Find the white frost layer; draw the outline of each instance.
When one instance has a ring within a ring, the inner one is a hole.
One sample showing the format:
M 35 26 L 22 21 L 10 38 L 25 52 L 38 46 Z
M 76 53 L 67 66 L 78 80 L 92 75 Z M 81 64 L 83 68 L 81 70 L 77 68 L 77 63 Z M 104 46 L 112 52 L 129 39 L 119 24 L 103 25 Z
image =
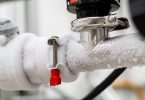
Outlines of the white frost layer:
M 23 65 L 24 70 L 28 77 L 31 82 L 37 84 L 48 84 L 50 79 L 50 70 L 52 69 L 51 64 L 52 66 L 51 62 L 53 58 L 52 57 L 52 46 L 48 45 L 48 39 L 50 38 L 39 37 L 35 37 L 30 39 L 29 40 L 24 47 L 23 54 L 23 58 L 24 58 L 23 62 L 24 67 Z M 68 42 L 71 38 L 70 36 L 64 35 L 63 37 L 59 37 L 59 41 L 58 39 L 57 41 L 59 45 L 57 49 L 57 60 L 59 65 L 58 68 L 60 69 L 61 73 L 61 77 L 63 82 L 70 82 L 76 80 L 77 76 L 77 74 L 72 74 L 68 68 L 66 64 L 65 53 L 66 46 Z M 55 67 L 54 65 L 53 67 Z
M 31 34 L 23 34 L 18 36 L 5 46 L 1 46 L 0 49 L 0 88 L 7 90 L 29 90 L 37 88 L 37 86 L 28 81 L 28 80 L 25 74 L 22 65 L 23 67 L 23 60 L 22 53 L 24 44 L 25 46 L 26 40 L 27 42 L 30 38 L 31 37 L 35 36 Z
M 27 76 L 32 83 L 38 83 L 36 84 L 44 83 L 48 83 L 49 81 L 49 73 L 50 75 L 48 68 L 47 70 L 47 65 L 49 62 L 49 51 L 50 51 L 48 46 L 47 43 L 48 38 L 41 38 L 36 37 L 29 39 L 24 47 L 23 52 L 23 66 L 24 70 L 27 75 Z
M 69 82 L 74 81 L 77 77 L 77 73 L 81 72 L 92 71 L 101 69 L 116 68 L 125 67 L 144 66 L 145 64 L 145 41 L 138 36 L 136 35 L 125 35 L 127 36 L 122 36 L 109 39 L 105 41 L 100 42 L 93 50 L 89 49 L 85 49 L 83 45 L 66 36 L 66 38 L 60 38 L 61 41 L 58 41 L 61 46 L 58 49 L 58 62 L 64 64 L 63 66 L 59 67 L 62 73 L 61 73 L 63 81 L 64 82 Z M 0 47 L 0 87 L 4 89 L 15 90 L 28 90 L 37 88 L 40 84 L 45 84 L 49 82 L 50 74 L 50 70 L 49 70 L 47 65 L 51 64 L 50 63 L 51 55 L 50 50 L 51 52 L 51 48 L 47 43 L 48 38 L 42 38 L 33 36 L 35 35 L 29 34 L 24 34 L 19 36 L 14 39 L 6 46 L 4 46 Z M 67 60 L 67 64 L 66 62 L 65 60 Z
M 136 66 L 144 66 L 145 64 L 145 40 L 136 35 L 124 35 L 126 36 L 121 36 L 109 39 L 98 44 L 93 50 L 89 50 L 85 49 L 82 45 L 74 41 L 70 41 L 68 44 L 67 58 L 67 62 L 69 66 L 70 69 L 75 73 L 88 71 L 92 71 L 102 69 L 114 68 L 127 67 L 131 67 L 129 68 Z

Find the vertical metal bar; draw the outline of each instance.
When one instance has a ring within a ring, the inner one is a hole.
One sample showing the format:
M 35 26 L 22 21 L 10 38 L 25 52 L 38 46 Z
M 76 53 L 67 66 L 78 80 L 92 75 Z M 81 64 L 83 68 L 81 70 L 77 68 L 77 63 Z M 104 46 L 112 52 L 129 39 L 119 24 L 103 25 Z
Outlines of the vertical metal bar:
M 55 40 L 53 40 L 53 67 L 56 67 L 57 63 L 57 44 Z
M 96 34 L 96 29 L 94 29 L 90 31 L 91 37 L 91 38 L 90 42 L 94 41 Z
M 101 35 L 100 29 L 96 29 L 96 43 L 97 45 L 100 41 Z
M 105 39 L 109 37 L 109 29 L 105 29 Z

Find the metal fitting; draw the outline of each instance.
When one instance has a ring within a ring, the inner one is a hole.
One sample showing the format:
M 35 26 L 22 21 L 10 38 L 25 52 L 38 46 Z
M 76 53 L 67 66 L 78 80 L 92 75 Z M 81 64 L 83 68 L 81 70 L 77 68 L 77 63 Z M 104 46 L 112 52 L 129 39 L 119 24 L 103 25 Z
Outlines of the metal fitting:
M 72 23 L 72 30 L 76 32 L 80 32 L 80 42 L 84 44 L 88 44 L 89 42 L 89 46 L 91 43 L 93 47 L 94 46 L 96 45 L 101 41 L 109 37 L 109 32 L 110 32 L 114 30 L 118 30 L 125 29 L 129 27 L 129 23 L 127 19 L 128 18 L 118 18 L 114 16 L 106 16 L 104 17 L 88 17 L 74 20 Z
M 58 62 L 57 61 L 57 50 L 58 44 L 56 40 L 57 39 L 59 38 L 55 36 L 54 36 L 52 37 L 48 40 L 48 44 L 52 46 L 52 58 L 51 56 L 52 60 L 52 64 L 51 69 L 50 75 L 51 73 L 50 78 L 50 86 L 55 86 L 61 84 L 61 76 L 60 78 L 61 74 L 60 76 L 60 71 L 57 67 Z

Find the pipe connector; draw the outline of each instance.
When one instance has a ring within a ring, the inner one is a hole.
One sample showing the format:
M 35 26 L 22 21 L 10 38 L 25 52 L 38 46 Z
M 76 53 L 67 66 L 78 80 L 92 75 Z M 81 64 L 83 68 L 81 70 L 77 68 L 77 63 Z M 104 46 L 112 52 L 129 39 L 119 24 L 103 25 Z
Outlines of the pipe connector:
M 104 17 L 88 17 L 74 20 L 72 23 L 72 30 L 76 32 L 80 32 L 80 42 L 84 44 L 89 44 L 89 46 L 92 45 L 93 47 L 97 45 L 100 41 L 105 40 L 107 38 L 109 38 L 109 32 L 116 30 L 127 29 L 129 27 L 129 23 L 127 19 L 128 18 L 120 17 L 122 18 L 118 18 L 115 16 L 106 16 Z

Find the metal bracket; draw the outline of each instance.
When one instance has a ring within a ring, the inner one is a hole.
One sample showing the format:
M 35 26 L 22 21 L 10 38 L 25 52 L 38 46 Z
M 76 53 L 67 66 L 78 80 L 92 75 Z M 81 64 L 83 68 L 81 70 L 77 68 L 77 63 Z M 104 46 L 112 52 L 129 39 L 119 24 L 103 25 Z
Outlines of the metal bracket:
M 56 67 L 57 65 L 57 52 L 58 42 L 57 44 L 56 39 L 58 39 L 58 37 L 54 36 L 52 37 L 48 40 L 48 44 L 52 46 L 53 49 L 52 52 L 53 50 L 52 55 L 53 61 L 52 59 L 53 63 L 52 61 L 52 67 Z

